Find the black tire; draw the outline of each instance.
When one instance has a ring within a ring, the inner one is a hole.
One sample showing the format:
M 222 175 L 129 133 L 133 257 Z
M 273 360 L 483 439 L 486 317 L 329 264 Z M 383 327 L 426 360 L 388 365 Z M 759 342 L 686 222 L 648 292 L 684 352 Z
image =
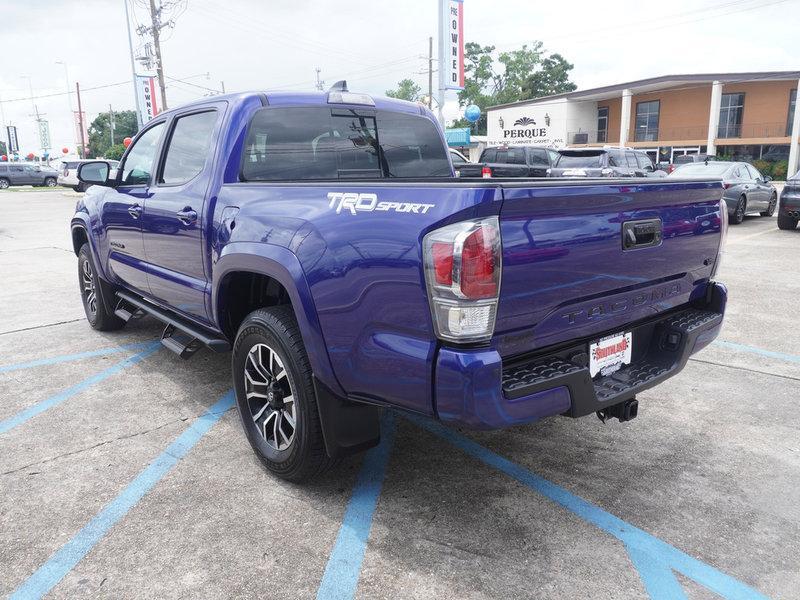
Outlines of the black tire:
M 741 196 L 737 204 L 733 214 L 730 219 L 730 223 L 737 225 L 742 223 L 745 215 L 747 202 L 745 196 Z
M 10 187 L 10 182 L 8 179 L 4 178 L 0 178 L 0 189 L 6 189 Z
M 238 332 L 232 354 L 232 370 L 238 410 L 247 438 L 256 454 L 267 470 L 281 478 L 295 482 L 313 478 L 329 468 L 338 461 L 328 457 L 325 449 L 311 369 L 299 329 L 291 307 L 280 306 L 251 312 L 244 320 Z M 268 377 L 262 377 L 263 371 L 256 368 L 255 361 L 263 368 L 263 357 L 268 357 L 269 367 Z M 253 396 L 252 401 L 247 398 L 248 385 L 256 393 L 265 397 Z M 252 383 L 259 378 L 270 383 Z M 270 351 L 280 359 L 274 363 Z M 294 428 L 288 419 L 291 410 Z M 289 429 L 289 436 L 285 436 L 285 429 Z M 272 432 L 274 441 L 268 440 Z M 246 378 L 246 368 L 250 378 Z
M 103 299 L 114 293 L 112 288 L 98 276 L 91 254 L 89 244 L 85 243 L 79 251 L 78 276 L 79 287 L 84 308 L 87 319 L 92 328 L 101 331 L 109 331 L 121 329 L 126 323 L 107 308 Z
M 44 186 L 47 187 L 56 187 L 57 183 L 57 182 L 56 178 L 50 177 L 49 177 L 44 180 Z
M 777 204 L 778 199 L 777 198 L 777 194 L 773 193 L 770 199 L 770 202 L 766 211 L 760 212 L 760 215 L 766 217 L 773 217 Z
M 73 188 L 76 192 L 84 192 L 87 190 L 88 186 L 82 182 Z
M 778 214 L 777 220 L 778 228 L 782 230 L 793 230 L 797 227 L 798 219 L 786 215 Z

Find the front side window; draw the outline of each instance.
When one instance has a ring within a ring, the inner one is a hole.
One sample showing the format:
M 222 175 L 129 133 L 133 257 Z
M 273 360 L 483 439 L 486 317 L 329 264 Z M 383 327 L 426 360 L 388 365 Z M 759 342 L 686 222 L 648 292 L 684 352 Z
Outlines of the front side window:
M 605 143 L 607 139 L 608 118 L 609 108 L 607 107 L 599 107 L 598 110 L 597 139 L 597 143 Z
M 163 129 L 163 121 L 144 132 L 130 149 L 123 165 L 121 183 L 125 185 L 143 185 L 149 183 L 150 177 L 154 164 L 159 142 Z
M 267 108 L 259 110 L 253 118 L 247 136 L 242 166 L 242 179 L 253 181 L 367 178 L 401 178 L 448 177 L 451 171 L 446 149 L 434 124 L 426 118 L 414 115 L 377 111 L 359 111 L 342 108 Z
M 789 106 L 787 122 L 786 131 L 786 136 L 791 136 L 797 100 L 797 89 L 790 90 Z
M 722 94 L 717 138 L 732 138 L 741 137 L 741 129 L 743 113 L 744 97 L 744 93 L 733 93 L 729 94 Z
M 211 140 L 217 116 L 215 110 L 177 118 L 167 149 L 162 173 L 158 183 L 172 185 L 186 183 L 202 172 L 211 147 Z
M 658 138 L 659 114 L 660 108 L 660 101 L 650 101 L 637 103 L 635 129 L 635 141 L 656 141 Z

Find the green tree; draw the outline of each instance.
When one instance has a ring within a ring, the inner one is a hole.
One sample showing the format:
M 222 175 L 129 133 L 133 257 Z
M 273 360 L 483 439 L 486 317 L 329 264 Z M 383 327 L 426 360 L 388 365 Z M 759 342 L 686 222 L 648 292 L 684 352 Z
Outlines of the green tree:
M 102 112 L 93 120 L 88 129 L 89 136 L 88 145 L 90 154 L 94 157 L 102 157 L 111 158 L 106 154 L 111 146 L 111 116 L 109 112 Z M 133 137 L 138 130 L 136 113 L 130 109 L 123 111 L 114 111 L 114 143 L 119 143 L 126 137 Z
M 104 158 L 112 160 L 120 160 L 125 151 L 125 147 L 122 143 L 118 143 L 106 149 L 104 154 Z
M 404 79 L 399 82 L 396 90 L 388 90 L 385 92 L 388 97 L 411 101 L 418 101 L 421 96 L 421 87 L 412 80 L 410 79 Z
M 541 42 L 536 41 L 531 46 L 523 45 L 520 49 L 500 53 L 495 60 L 495 46 L 482 46 L 474 42 L 468 42 L 465 46 L 465 88 L 459 92 L 458 98 L 461 108 L 474 103 L 481 109 L 481 117 L 474 127 L 476 134 L 486 134 L 486 109 L 490 106 L 575 90 L 575 84 L 569 81 L 569 73 L 574 67 L 559 54 L 546 55 Z M 457 127 L 467 127 L 471 124 L 462 117 L 453 124 Z

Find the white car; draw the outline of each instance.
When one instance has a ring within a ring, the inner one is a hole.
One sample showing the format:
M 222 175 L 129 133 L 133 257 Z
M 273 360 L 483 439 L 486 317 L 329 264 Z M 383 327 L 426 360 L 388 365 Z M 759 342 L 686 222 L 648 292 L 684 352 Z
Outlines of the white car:
M 88 186 L 82 183 L 78 179 L 78 168 L 81 163 L 93 161 L 99 159 L 84 159 L 80 160 L 63 161 L 61 170 L 57 180 L 58 184 L 65 187 L 70 187 L 74 190 L 80 192 L 84 192 Z M 119 161 L 113 160 L 108 160 L 112 169 L 116 169 L 119 165 Z

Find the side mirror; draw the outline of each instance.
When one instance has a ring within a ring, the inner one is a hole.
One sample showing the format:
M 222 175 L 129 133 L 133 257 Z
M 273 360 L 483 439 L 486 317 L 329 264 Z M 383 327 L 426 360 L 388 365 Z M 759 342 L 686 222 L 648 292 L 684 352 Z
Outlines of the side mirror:
M 113 186 L 114 182 L 109 179 L 110 169 L 110 163 L 103 161 L 91 161 L 79 165 L 77 174 L 79 181 L 90 185 Z

